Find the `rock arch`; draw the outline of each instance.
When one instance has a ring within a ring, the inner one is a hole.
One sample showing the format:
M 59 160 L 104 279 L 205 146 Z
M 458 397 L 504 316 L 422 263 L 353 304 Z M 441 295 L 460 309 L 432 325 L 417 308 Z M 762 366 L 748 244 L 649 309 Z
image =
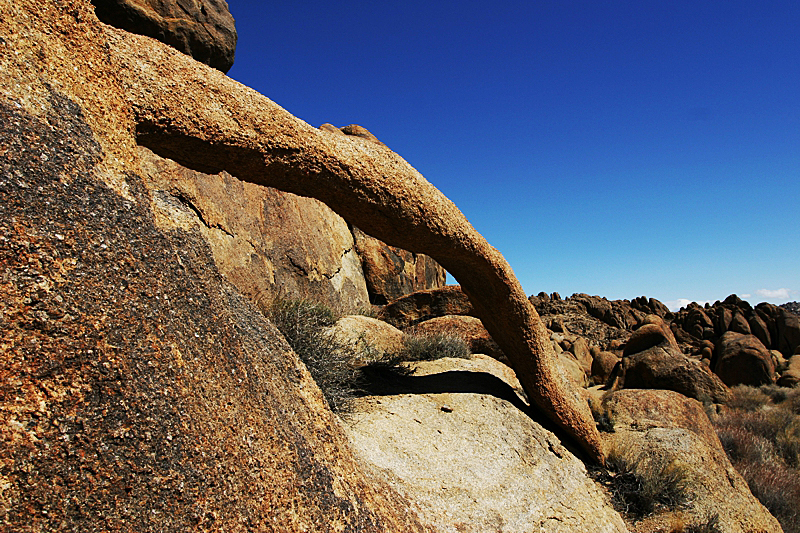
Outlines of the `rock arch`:
M 107 38 L 112 52 L 110 70 L 127 97 L 131 112 L 129 128 L 135 129 L 137 142 L 188 167 L 208 173 L 224 170 L 243 180 L 318 199 L 353 224 L 386 243 L 431 256 L 458 280 L 490 334 L 505 352 L 531 400 L 574 439 L 594 460 L 603 461 L 600 439 L 586 401 L 562 376 L 542 323 L 505 258 L 476 231 L 456 206 L 395 152 L 376 142 L 315 129 L 262 95 L 156 41 L 106 28 Z

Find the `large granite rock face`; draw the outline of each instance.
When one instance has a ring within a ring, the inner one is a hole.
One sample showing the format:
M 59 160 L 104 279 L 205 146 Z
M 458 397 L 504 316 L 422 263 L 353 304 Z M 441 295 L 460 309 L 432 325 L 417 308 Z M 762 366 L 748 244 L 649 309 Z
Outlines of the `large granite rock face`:
M 644 518 L 630 527 L 631 531 L 645 533 L 657 531 L 671 531 L 678 520 L 685 525 L 702 524 L 715 514 L 719 517 L 716 530 L 723 533 L 782 532 L 780 524 L 752 494 L 746 482 L 731 464 L 716 435 L 713 427 L 699 402 L 670 391 L 650 390 L 615 391 L 605 402 L 609 409 L 613 432 L 603 434 L 604 440 L 609 448 L 623 454 L 634 450 L 651 460 L 675 461 L 684 471 L 688 484 L 686 488 L 687 502 L 682 509 L 666 510 Z
M 771 384 L 776 381 L 773 357 L 756 336 L 728 331 L 718 340 L 713 363 L 715 372 L 726 385 L 732 386 L 743 384 L 757 387 L 766 384 Z
M 283 529 L 289 531 L 422 530 L 403 498 L 362 471 L 349 451 L 344 435 L 303 365 L 262 314 L 221 277 L 209 247 L 198 230 L 161 225 L 136 164 L 114 177 L 118 191 L 104 183 L 103 161 L 109 156 L 79 105 L 51 86 L 33 113 L 18 96 L 0 100 L 0 261 L 2 265 L 0 343 L 4 355 L 0 380 L 0 450 L 4 495 L 0 505 L 0 520 L 9 530 L 156 531 L 218 530 L 241 531 Z
M 225 0 L 92 0 L 98 18 L 108 24 L 135 33 L 155 38 L 223 72 L 227 72 L 233 66 L 237 37 L 234 21 Z
M 473 360 L 453 359 L 416 363 L 413 375 L 393 381 L 394 389 L 384 389 L 384 394 L 364 397 L 357 401 L 355 412 L 346 419 L 348 433 L 360 457 L 377 468 L 394 488 L 414 502 L 421 520 L 443 533 L 527 533 L 532 531 L 554 533 L 596 533 L 627 532 L 625 524 L 598 485 L 588 478 L 584 466 L 555 436 L 538 422 L 515 392 L 515 380 L 506 381 L 504 366 L 488 357 Z
M 111 531 L 261 530 L 316 531 L 425 531 L 406 499 L 359 467 L 340 428 L 301 362 L 259 312 L 220 273 L 226 268 L 210 236 L 224 240 L 233 223 L 195 198 L 155 187 L 141 145 L 204 173 L 224 170 L 252 182 L 318 198 L 382 240 L 434 256 L 460 280 L 493 336 L 512 360 L 528 396 L 593 459 L 602 459 L 597 432 L 585 402 L 558 370 L 540 321 L 503 257 L 472 228 L 457 208 L 398 156 L 377 143 L 355 136 L 327 134 L 297 120 L 266 98 L 161 43 L 99 23 L 89 0 L 0 2 L 0 127 L 2 262 L 0 342 L 5 355 L 0 381 L 0 458 L 3 492 L 0 512 L 9 529 Z
M 149 187 L 148 164 L 134 143 L 133 130 L 116 123 L 123 105 L 118 89 L 87 87 L 87 78 L 103 85 L 109 79 L 95 70 L 101 57 L 93 45 L 106 31 L 95 19 L 88 2 L 20 2 L 0 4 L 0 200 L 0 352 L 0 473 L 3 487 L 0 520 L 9 531 L 272 531 L 424 531 L 406 500 L 359 467 L 341 429 L 302 363 L 258 310 L 221 276 L 216 254 L 195 222 L 183 227 L 163 214 L 165 198 Z
M 196 172 L 154 154 L 146 148 L 138 148 L 146 187 L 152 191 L 154 212 L 164 226 L 199 231 L 211 247 L 217 267 L 238 289 L 264 311 L 275 298 L 303 298 L 327 304 L 333 308 L 351 312 L 366 309 L 370 304 L 360 259 L 355 250 L 353 236 L 347 223 L 327 206 L 316 200 L 240 181 L 225 173 L 213 175 Z
M 361 260 L 371 304 L 384 305 L 391 301 L 416 291 L 440 288 L 444 286 L 446 278 L 446 271 L 431 258 L 423 254 L 418 254 L 388 245 L 368 235 L 357 228 L 353 228 L 356 249 Z

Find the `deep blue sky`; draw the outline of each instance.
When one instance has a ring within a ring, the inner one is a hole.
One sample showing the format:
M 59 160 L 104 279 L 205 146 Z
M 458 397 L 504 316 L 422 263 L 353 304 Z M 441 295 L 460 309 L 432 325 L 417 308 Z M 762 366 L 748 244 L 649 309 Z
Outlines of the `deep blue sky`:
M 582 291 L 612 298 L 655 297 L 673 306 L 681 299 L 713 302 L 735 292 L 754 302 L 800 300 L 800 1 L 681 1 L 415 2 L 270 2 L 229 0 L 240 37 L 230 76 L 264 94 L 307 123 L 361 124 L 407 160 L 458 205 L 471 222 L 507 258 L 528 293 L 557 291 L 563 296 Z

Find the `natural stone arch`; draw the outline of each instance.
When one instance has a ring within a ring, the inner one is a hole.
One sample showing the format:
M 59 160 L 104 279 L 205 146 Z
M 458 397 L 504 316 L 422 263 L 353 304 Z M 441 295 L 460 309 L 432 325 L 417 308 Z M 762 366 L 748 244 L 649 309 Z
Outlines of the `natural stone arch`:
M 458 208 L 401 157 L 379 143 L 316 129 L 301 121 L 264 96 L 156 41 L 107 28 L 106 33 L 111 52 L 111 70 L 129 99 L 131 127 L 136 129 L 137 142 L 190 168 L 209 173 L 225 170 L 240 179 L 323 201 L 349 222 L 388 244 L 431 256 L 458 280 L 490 334 L 505 352 L 530 399 L 580 444 L 593 459 L 602 461 L 603 457 L 599 436 L 586 401 L 561 373 L 544 327 L 506 260 L 470 224 Z

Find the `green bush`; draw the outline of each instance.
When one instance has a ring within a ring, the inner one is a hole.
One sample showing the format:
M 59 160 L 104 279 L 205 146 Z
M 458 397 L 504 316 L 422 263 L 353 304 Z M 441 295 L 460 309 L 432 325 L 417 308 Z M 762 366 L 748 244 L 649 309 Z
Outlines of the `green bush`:
M 328 306 L 304 300 L 277 300 L 269 309 L 268 316 L 304 363 L 333 411 L 342 413 L 347 411 L 357 390 L 358 372 L 353 364 L 355 348 L 342 343 L 326 332 L 325 328 L 334 325 L 338 317 Z
M 658 456 L 648 455 L 643 452 L 629 449 L 615 449 L 610 450 L 607 459 L 607 464 L 615 473 L 609 476 L 613 503 L 618 510 L 634 517 L 641 517 L 654 513 L 660 506 L 670 509 L 680 508 L 688 501 L 691 478 L 689 468 L 676 460 Z

